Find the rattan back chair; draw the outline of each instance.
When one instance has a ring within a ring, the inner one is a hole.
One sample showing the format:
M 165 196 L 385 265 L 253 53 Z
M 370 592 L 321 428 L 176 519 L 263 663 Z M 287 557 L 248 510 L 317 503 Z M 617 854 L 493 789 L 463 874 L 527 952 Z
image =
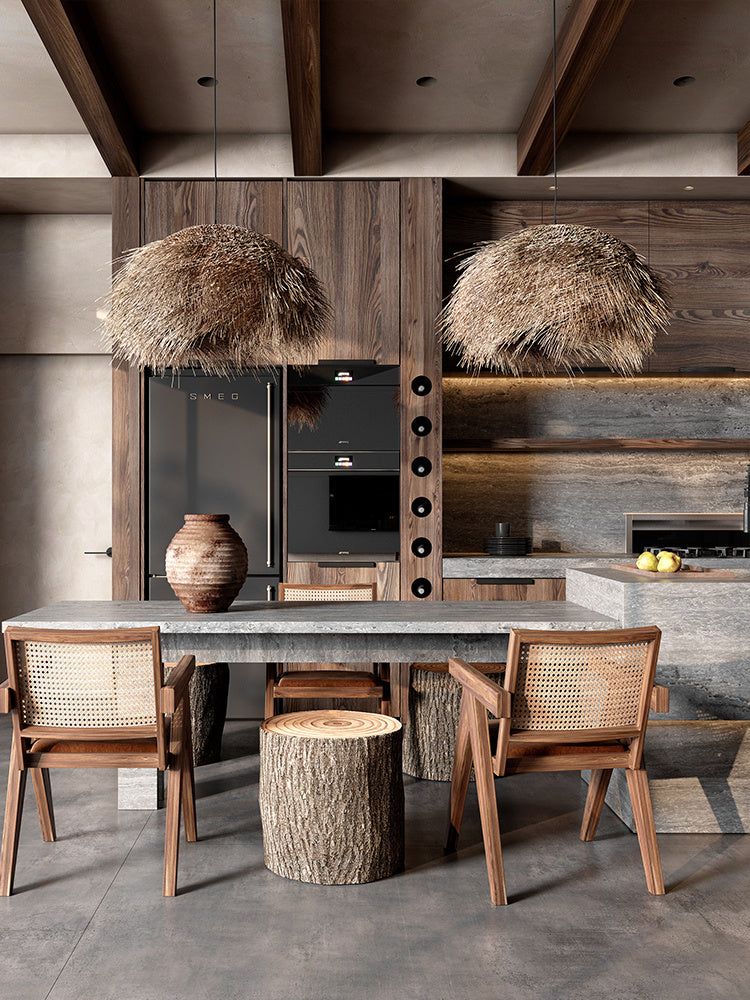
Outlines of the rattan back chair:
M 183 656 L 164 683 L 159 627 L 106 630 L 50 630 L 9 626 L 4 635 L 9 679 L 0 686 L 0 710 L 11 713 L 13 728 L 10 768 L 0 861 L 0 895 L 8 896 L 12 893 L 27 772 L 31 772 L 44 841 L 55 841 L 56 833 L 48 769 L 58 767 L 122 767 L 155 768 L 168 772 L 168 779 L 163 895 L 175 895 L 181 806 L 183 810 L 186 840 L 197 840 L 189 695 L 189 682 L 195 666 L 194 656 Z
M 307 670 L 287 670 L 282 664 L 267 664 L 265 711 L 266 717 L 274 716 L 281 708 L 280 699 L 325 699 L 330 698 L 379 699 L 381 714 L 390 714 L 390 681 L 388 664 L 373 664 L 370 670 L 346 670 L 323 668 Z M 377 584 L 326 585 L 280 583 L 279 596 L 280 601 L 331 602 L 376 601 Z
M 665 893 L 643 752 L 649 710 L 668 711 L 668 689 L 653 684 L 661 632 L 655 627 L 633 629 L 586 632 L 511 630 L 506 670 L 501 687 L 465 661 L 454 659 L 448 664 L 451 675 L 462 685 L 462 699 L 451 783 L 448 849 L 456 849 L 472 765 L 474 766 L 492 903 L 507 903 L 494 777 L 523 772 L 591 770 L 580 836 L 586 842 L 594 838 L 613 768 L 625 768 L 648 889 L 653 894 Z M 500 721 L 490 727 L 487 712 Z

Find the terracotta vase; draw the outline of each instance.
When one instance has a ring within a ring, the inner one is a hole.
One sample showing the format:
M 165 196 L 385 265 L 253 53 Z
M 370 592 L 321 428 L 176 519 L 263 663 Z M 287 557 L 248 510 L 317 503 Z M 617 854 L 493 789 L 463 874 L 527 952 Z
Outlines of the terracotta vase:
M 229 514 L 185 514 L 184 524 L 171 541 L 166 551 L 166 573 L 169 584 L 184 607 L 191 612 L 219 612 L 227 610 L 245 582 L 247 571 L 247 551 L 240 537 L 229 524 Z

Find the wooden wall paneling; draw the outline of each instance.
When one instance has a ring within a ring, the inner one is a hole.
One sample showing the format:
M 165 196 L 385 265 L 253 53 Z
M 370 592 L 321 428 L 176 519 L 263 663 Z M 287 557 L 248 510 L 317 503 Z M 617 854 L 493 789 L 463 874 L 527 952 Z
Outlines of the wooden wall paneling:
M 171 181 L 145 181 L 144 234 L 145 242 L 161 239 L 188 226 L 213 224 L 214 218 L 214 181 L 175 180 Z M 264 233 L 281 244 L 283 239 L 282 186 L 281 181 L 219 181 L 217 188 L 217 221 L 221 224 L 242 226 Z
M 533 584 L 487 584 L 480 579 L 460 578 L 450 578 L 443 581 L 443 600 L 460 601 L 550 601 L 565 600 L 566 582 L 564 578 L 535 578 Z M 508 571 L 507 576 L 512 577 L 512 573 Z
M 310 264 L 324 283 L 334 309 L 333 333 L 320 349 L 320 359 L 373 360 L 383 364 L 397 364 L 399 359 L 399 187 L 397 181 L 303 181 L 290 179 L 287 183 L 287 249 Z
M 145 578 L 143 532 L 143 376 L 138 370 L 125 364 L 112 364 L 112 594 L 114 600 L 137 600 L 143 597 Z M 118 269 L 117 259 L 127 250 L 140 245 L 140 182 L 138 178 L 113 178 L 112 251 L 114 275 Z
M 557 201 L 557 222 L 571 225 L 588 226 L 609 233 L 632 247 L 647 261 L 649 253 L 649 203 L 645 201 Z M 544 201 L 542 205 L 542 221 L 544 225 L 552 224 L 554 219 L 554 207 L 552 201 Z
M 426 178 L 410 178 L 401 181 L 401 554 L 401 600 L 423 599 L 411 589 L 419 579 L 429 584 L 429 599 L 442 599 L 442 424 L 441 351 L 436 329 L 436 322 L 441 306 L 442 243 L 441 226 L 442 181 Z M 427 476 L 416 476 L 411 466 L 417 458 L 431 462 L 431 470 Z M 432 549 L 427 556 L 418 556 L 411 547 L 419 537 L 427 539 Z M 413 380 L 421 377 L 430 379 L 431 391 L 423 395 L 414 391 Z M 432 508 L 427 516 L 417 516 L 412 510 L 424 498 Z M 430 432 L 420 437 L 414 430 L 415 421 L 431 423 Z
M 648 367 L 652 371 L 676 371 L 685 366 L 719 367 L 730 366 L 740 370 L 750 370 L 750 240 L 750 201 L 674 201 L 670 202 L 651 202 L 651 266 L 671 284 L 673 319 L 666 334 L 660 336 Z

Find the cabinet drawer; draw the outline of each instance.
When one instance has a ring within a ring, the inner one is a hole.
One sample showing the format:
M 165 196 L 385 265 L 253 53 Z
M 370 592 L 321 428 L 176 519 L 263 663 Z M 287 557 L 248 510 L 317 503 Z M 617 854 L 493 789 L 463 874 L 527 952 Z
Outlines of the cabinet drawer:
M 505 576 L 470 579 L 443 579 L 443 600 L 465 601 L 469 600 L 532 601 L 554 601 L 565 600 L 565 578 L 537 578 Z

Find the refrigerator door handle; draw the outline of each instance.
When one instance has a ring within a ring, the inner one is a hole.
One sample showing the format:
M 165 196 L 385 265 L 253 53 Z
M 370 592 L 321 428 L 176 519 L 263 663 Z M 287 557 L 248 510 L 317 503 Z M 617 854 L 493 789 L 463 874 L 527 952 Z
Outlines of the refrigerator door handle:
M 273 456 L 273 411 L 272 384 L 269 380 L 266 385 L 267 403 L 267 519 L 267 567 L 273 567 L 273 468 L 272 464 Z

